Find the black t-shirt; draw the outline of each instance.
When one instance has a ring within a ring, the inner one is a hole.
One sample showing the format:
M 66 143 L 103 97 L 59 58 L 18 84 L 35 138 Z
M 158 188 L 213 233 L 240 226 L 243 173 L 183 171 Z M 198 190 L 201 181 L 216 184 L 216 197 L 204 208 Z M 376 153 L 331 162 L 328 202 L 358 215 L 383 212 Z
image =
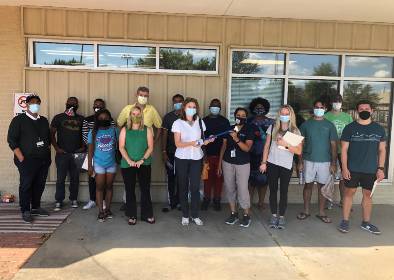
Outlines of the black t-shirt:
M 173 123 L 181 116 L 179 116 L 174 112 L 176 111 L 171 111 L 164 116 L 163 121 L 162 128 L 167 130 L 168 134 L 167 141 L 167 145 L 166 150 L 168 154 L 175 154 L 176 148 L 174 139 L 174 135 L 172 131 L 171 132 Z
M 208 137 L 212 135 L 216 135 L 223 132 L 230 130 L 230 124 L 228 119 L 220 115 L 219 115 L 215 117 L 210 116 L 206 116 L 203 120 L 206 126 L 205 137 Z M 211 143 L 206 146 L 206 152 L 208 156 L 219 156 L 221 147 L 223 142 L 223 138 L 227 137 L 226 136 L 225 134 L 224 136 L 218 137 L 215 141 Z
M 231 135 L 226 135 L 228 136 L 224 139 L 227 139 L 227 146 L 224 155 L 223 160 L 229 163 L 239 165 L 250 163 L 250 154 L 251 153 L 242 151 L 237 143 L 232 139 Z M 253 128 L 249 125 L 247 124 L 246 123 L 238 133 L 238 137 L 240 141 L 244 142 L 247 140 L 252 140 L 253 142 L 254 137 Z M 232 157 L 232 151 L 234 151 L 235 149 L 235 155 L 234 153 Z
M 50 126 L 56 128 L 57 132 L 57 145 L 67 153 L 73 153 L 82 147 L 82 126 L 84 118 L 83 116 L 77 114 L 74 116 L 69 116 L 63 113 L 56 115 L 53 119 Z
M 367 125 L 362 125 L 355 121 L 346 126 L 342 132 L 341 139 L 343 141 L 349 142 L 348 153 L 348 167 L 350 171 L 371 174 L 375 174 L 378 166 L 379 143 L 386 140 L 386 136 L 384 128 L 376 122 L 373 122 Z

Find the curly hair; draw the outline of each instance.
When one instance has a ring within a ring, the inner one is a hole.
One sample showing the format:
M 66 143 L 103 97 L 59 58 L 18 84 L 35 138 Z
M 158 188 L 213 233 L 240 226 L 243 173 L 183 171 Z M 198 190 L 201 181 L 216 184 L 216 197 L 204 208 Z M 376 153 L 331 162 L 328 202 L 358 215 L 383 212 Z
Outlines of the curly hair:
M 263 105 L 264 108 L 266 113 L 268 113 L 270 109 L 270 104 L 268 100 L 261 97 L 257 97 L 252 100 L 249 105 L 249 110 L 253 115 L 253 112 L 256 106 L 260 104 Z

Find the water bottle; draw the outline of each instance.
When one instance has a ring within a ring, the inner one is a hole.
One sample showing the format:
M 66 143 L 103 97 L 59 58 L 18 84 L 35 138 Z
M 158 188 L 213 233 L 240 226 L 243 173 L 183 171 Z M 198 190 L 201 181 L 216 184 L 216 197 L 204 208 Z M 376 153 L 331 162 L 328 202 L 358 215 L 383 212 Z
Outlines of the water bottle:
M 300 170 L 299 173 L 299 184 L 302 185 L 304 184 L 304 174 L 302 170 Z

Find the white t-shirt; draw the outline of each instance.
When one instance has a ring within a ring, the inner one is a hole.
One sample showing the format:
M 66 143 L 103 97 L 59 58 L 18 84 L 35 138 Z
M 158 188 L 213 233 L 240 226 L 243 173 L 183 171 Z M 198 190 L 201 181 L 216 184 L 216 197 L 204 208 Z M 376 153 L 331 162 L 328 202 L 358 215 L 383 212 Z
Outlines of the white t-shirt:
M 283 167 L 290 170 L 292 168 L 293 162 L 293 158 L 294 154 L 284 149 L 279 149 L 277 144 L 276 143 L 276 139 L 272 139 L 271 145 L 267 161 L 270 163 Z M 267 130 L 267 134 L 271 134 L 272 128 L 272 124 Z
M 187 121 L 179 119 L 173 123 L 171 131 L 174 133 L 180 133 L 181 137 L 181 142 L 187 142 L 196 141 L 201 139 L 201 130 L 199 124 L 199 118 L 197 118 L 191 126 Z M 201 147 L 197 147 L 189 146 L 190 147 L 177 148 L 174 156 L 180 159 L 184 159 L 199 160 L 203 158 L 203 152 Z M 204 121 L 201 119 L 203 131 L 205 131 L 206 127 Z

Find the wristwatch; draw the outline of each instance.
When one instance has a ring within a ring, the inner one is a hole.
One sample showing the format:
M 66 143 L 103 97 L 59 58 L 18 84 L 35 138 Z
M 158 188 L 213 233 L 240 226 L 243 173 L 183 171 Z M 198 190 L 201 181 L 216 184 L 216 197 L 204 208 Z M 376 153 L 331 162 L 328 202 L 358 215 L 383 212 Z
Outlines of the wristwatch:
M 384 171 L 386 169 L 383 167 L 379 167 L 376 169 Z

